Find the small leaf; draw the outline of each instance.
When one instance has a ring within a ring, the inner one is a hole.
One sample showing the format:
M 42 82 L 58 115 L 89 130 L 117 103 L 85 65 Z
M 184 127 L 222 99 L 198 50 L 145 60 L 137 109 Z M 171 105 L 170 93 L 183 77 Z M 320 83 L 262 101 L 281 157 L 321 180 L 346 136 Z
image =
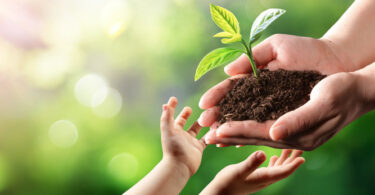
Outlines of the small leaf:
M 241 50 L 229 48 L 219 48 L 212 51 L 205 56 L 200 62 L 197 68 L 195 76 L 195 81 L 196 81 L 205 74 L 211 70 L 219 66 L 227 64 L 235 59 L 242 53 L 243 53 Z
M 211 15 L 212 19 L 218 27 L 222 29 L 224 32 L 219 33 L 213 36 L 216 37 L 224 37 L 229 39 L 224 39 L 223 38 L 222 43 L 226 44 L 240 41 L 241 39 L 239 23 L 237 19 L 233 13 L 226 9 L 222 7 L 211 4 L 210 5 Z
M 234 14 L 228 10 L 222 7 L 211 4 L 210 5 L 211 15 L 212 19 L 218 27 L 220 27 L 223 31 L 228 32 L 232 34 L 236 34 L 240 33 L 240 30 L 238 21 Z
M 260 38 L 263 31 L 273 22 L 279 17 L 286 12 L 286 11 L 282 9 L 278 9 L 272 8 L 264 11 L 257 17 L 253 24 L 251 29 L 250 40 L 250 44 L 254 43 L 254 42 Z
M 240 35 L 242 34 L 236 34 L 234 35 L 230 38 L 226 38 L 221 40 L 222 43 L 224 44 L 228 44 L 241 41 L 242 36 Z
M 232 34 L 228 32 L 221 32 L 216 34 L 212 37 L 217 37 L 222 38 L 223 37 L 228 38 L 232 36 Z

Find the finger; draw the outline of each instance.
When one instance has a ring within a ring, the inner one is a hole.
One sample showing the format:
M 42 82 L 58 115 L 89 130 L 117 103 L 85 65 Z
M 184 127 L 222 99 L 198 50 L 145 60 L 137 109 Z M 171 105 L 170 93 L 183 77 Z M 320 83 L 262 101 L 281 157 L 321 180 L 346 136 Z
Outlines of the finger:
M 176 107 L 178 103 L 178 99 L 175 97 L 173 96 L 169 98 L 168 105 L 172 107 L 172 108 L 176 108 Z
M 300 157 L 303 153 L 303 151 L 301 150 L 294 150 L 290 156 L 290 157 L 285 160 L 283 164 L 284 165 L 289 164 L 289 163 L 294 161 L 295 158 Z
M 279 157 L 275 155 L 271 157 L 269 163 L 268 167 L 270 167 L 274 166 L 274 165 L 278 158 Z
M 175 121 L 175 125 L 177 125 L 181 127 L 184 127 L 186 123 L 186 122 L 191 115 L 192 113 L 192 109 L 189 107 L 184 107 L 184 108 L 176 119 Z
M 202 128 L 197 121 L 195 122 L 194 122 L 192 126 L 191 126 L 187 132 L 191 135 L 191 136 L 196 137 L 199 132 Z
M 247 55 L 245 54 L 241 55 L 241 56 L 231 63 L 224 68 L 224 72 L 230 76 L 241 74 L 251 73 L 252 71 L 249 59 Z
M 293 173 L 299 166 L 305 162 L 305 159 L 301 157 L 297 157 L 299 158 L 293 159 L 295 160 L 291 163 L 285 166 L 279 168 L 269 173 L 269 178 L 272 178 L 273 181 L 270 183 L 273 183 L 277 181 L 287 177 Z
M 208 132 L 211 133 L 207 136 L 210 138 L 206 138 L 208 144 L 216 144 L 220 143 L 230 145 L 256 145 L 267 146 L 275 148 L 284 149 L 295 148 L 295 146 L 289 145 L 289 144 L 285 142 L 275 141 L 269 141 L 260 139 L 241 137 L 230 137 L 226 138 L 218 137 L 214 135 L 216 130 L 213 130 L 213 132 Z
M 325 113 L 322 106 L 318 101 L 314 101 L 310 100 L 304 105 L 300 107 L 293 111 L 287 113 L 279 118 L 272 126 L 270 132 L 270 137 L 274 140 L 281 140 L 307 130 L 319 123 L 323 120 L 322 113 Z
M 269 40 L 271 39 L 267 39 L 265 40 L 254 47 L 253 52 L 254 59 L 257 65 L 260 66 L 267 66 L 269 62 L 270 62 L 277 58 L 275 57 L 277 56 L 271 41 Z
M 271 70 L 272 71 L 280 69 L 283 69 L 288 70 L 288 66 L 287 65 L 282 63 L 278 60 L 274 60 L 270 61 L 267 65 L 267 69 Z M 294 68 L 293 70 L 295 70 Z
M 262 151 L 256 151 L 247 158 L 247 159 L 236 165 L 234 166 L 238 166 L 238 168 L 239 174 L 245 177 L 247 176 L 255 170 L 266 160 L 266 156 L 264 152 Z
M 178 101 L 176 97 L 170 97 L 170 98 L 167 104 L 170 110 L 170 115 L 169 115 L 171 120 L 174 121 L 174 115 L 175 109 L 178 103 Z
M 205 149 L 207 145 L 205 141 L 205 137 L 207 133 L 200 139 L 199 140 L 200 144 L 202 145 L 203 149 Z
M 292 151 L 291 149 L 286 149 L 282 150 L 282 152 L 280 156 L 280 159 L 279 157 L 275 164 L 275 166 L 280 165 L 282 165 L 284 161 L 288 158 Z
M 236 75 L 236 76 L 229 78 L 216 85 L 210 89 L 204 94 L 200 100 L 199 105 L 199 107 L 203 109 L 207 109 L 214 106 L 218 104 L 223 97 L 232 89 L 236 82 L 236 79 L 246 76 L 247 75 Z
M 209 108 L 203 112 L 200 116 L 198 120 L 199 124 L 203 127 L 208 127 L 212 125 L 217 119 L 220 113 L 220 108 L 218 106 L 214 106 L 214 107 Z
M 263 123 L 260 123 L 253 120 L 248 120 L 244 121 L 232 121 L 225 123 L 218 127 L 217 131 L 216 132 L 218 137 L 239 137 L 258 138 L 267 140 L 271 140 L 269 130 L 272 125 L 274 121 L 267 121 Z
M 206 133 L 205 138 L 206 145 L 207 144 L 217 144 L 215 143 L 216 135 L 216 131 L 217 127 L 219 124 L 220 123 L 216 122 L 215 123 L 211 125 L 210 130 Z
M 173 128 L 173 119 L 172 110 L 173 110 L 169 105 L 165 104 L 162 106 L 163 110 L 160 121 L 160 128 L 162 133 L 168 133 L 172 132 Z

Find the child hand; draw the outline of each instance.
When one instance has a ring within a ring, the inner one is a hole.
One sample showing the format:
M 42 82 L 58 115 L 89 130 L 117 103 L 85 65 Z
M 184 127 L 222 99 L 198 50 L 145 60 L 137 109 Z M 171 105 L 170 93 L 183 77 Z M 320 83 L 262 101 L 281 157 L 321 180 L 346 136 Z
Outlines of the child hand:
M 174 121 L 174 112 L 176 107 L 178 103 L 177 98 L 171 97 L 168 103 L 163 106 L 163 111 L 160 124 L 161 128 L 161 132 L 163 153 L 163 160 L 165 159 L 179 165 L 184 166 L 184 168 L 188 168 L 191 177 L 198 169 L 200 165 L 204 148 L 207 147 L 203 139 L 198 140 L 196 137 L 202 127 L 196 122 L 185 132 L 183 128 L 186 122 L 192 113 L 192 109 L 189 107 L 185 107 L 181 112 L 178 117 Z
M 293 151 L 289 149 L 285 149 L 279 158 L 276 156 L 271 157 L 268 167 L 257 168 L 265 161 L 266 157 L 262 151 L 257 151 L 241 163 L 230 165 L 221 170 L 214 179 L 202 192 L 202 194 L 247 194 L 256 192 L 292 174 L 305 160 L 301 156 L 304 151 L 296 150 Z

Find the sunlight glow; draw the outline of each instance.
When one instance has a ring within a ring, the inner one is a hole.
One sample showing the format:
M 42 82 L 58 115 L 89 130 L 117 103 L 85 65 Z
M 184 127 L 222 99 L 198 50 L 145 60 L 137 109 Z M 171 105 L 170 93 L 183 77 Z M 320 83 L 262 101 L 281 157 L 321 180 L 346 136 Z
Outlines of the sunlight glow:
M 75 50 L 68 50 L 70 51 L 62 50 L 52 50 L 47 52 L 42 52 L 36 53 L 35 57 L 32 57 L 25 65 L 25 73 L 28 78 L 32 83 L 38 87 L 46 89 L 51 89 L 55 88 L 61 84 L 66 78 L 66 74 L 78 67 L 80 63 L 81 55 L 82 55 L 79 51 Z
M 112 0 L 107 3 L 104 7 L 101 14 L 101 20 L 102 26 L 108 35 L 110 37 L 115 38 L 122 34 L 124 32 L 125 28 L 125 24 L 129 21 L 130 21 L 130 10 L 127 5 L 126 1 L 120 0 Z
M 112 37 L 116 37 L 119 36 L 123 32 L 125 28 L 124 26 L 125 26 L 123 22 L 118 22 L 114 24 L 109 28 L 108 34 Z

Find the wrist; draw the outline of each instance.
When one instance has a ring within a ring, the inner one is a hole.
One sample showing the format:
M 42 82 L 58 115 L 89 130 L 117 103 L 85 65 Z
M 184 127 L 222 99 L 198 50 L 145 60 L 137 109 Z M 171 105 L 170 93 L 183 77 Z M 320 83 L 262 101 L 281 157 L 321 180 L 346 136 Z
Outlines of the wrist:
M 330 37 L 325 35 L 318 40 L 323 43 L 325 46 L 332 54 L 330 57 L 333 64 L 330 64 L 336 66 L 336 72 L 349 72 L 354 71 L 359 69 L 359 67 L 355 61 L 353 60 L 356 59 L 352 56 L 350 56 L 350 52 L 347 51 L 345 47 L 344 47 L 336 40 Z
M 224 190 L 226 189 L 221 186 L 217 185 L 216 184 L 211 182 L 211 183 L 208 184 L 200 193 L 200 195 L 211 195 L 216 194 L 214 195 L 226 194 L 230 194 L 230 191 Z
M 365 109 L 365 112 L 371 111 L 371 110 L 375 109 L 375 86 L 372 84 L 375 83 L 375 76 L 374 78 L 375 72 L 375 63 L 374 63 L 362 69 L 353 73 L 357 78 L 357 87 L 361 96 L 363 99 L 363 105 Z
M 177 160 L 172 157 L 163 157 L 161 164 L 162 164 L 172 170 L 175 171 L 178 176 L 178 178 L 180 178 L 187 181 L 192 175 L 192 174 L 188 166 L 185 164 Z

